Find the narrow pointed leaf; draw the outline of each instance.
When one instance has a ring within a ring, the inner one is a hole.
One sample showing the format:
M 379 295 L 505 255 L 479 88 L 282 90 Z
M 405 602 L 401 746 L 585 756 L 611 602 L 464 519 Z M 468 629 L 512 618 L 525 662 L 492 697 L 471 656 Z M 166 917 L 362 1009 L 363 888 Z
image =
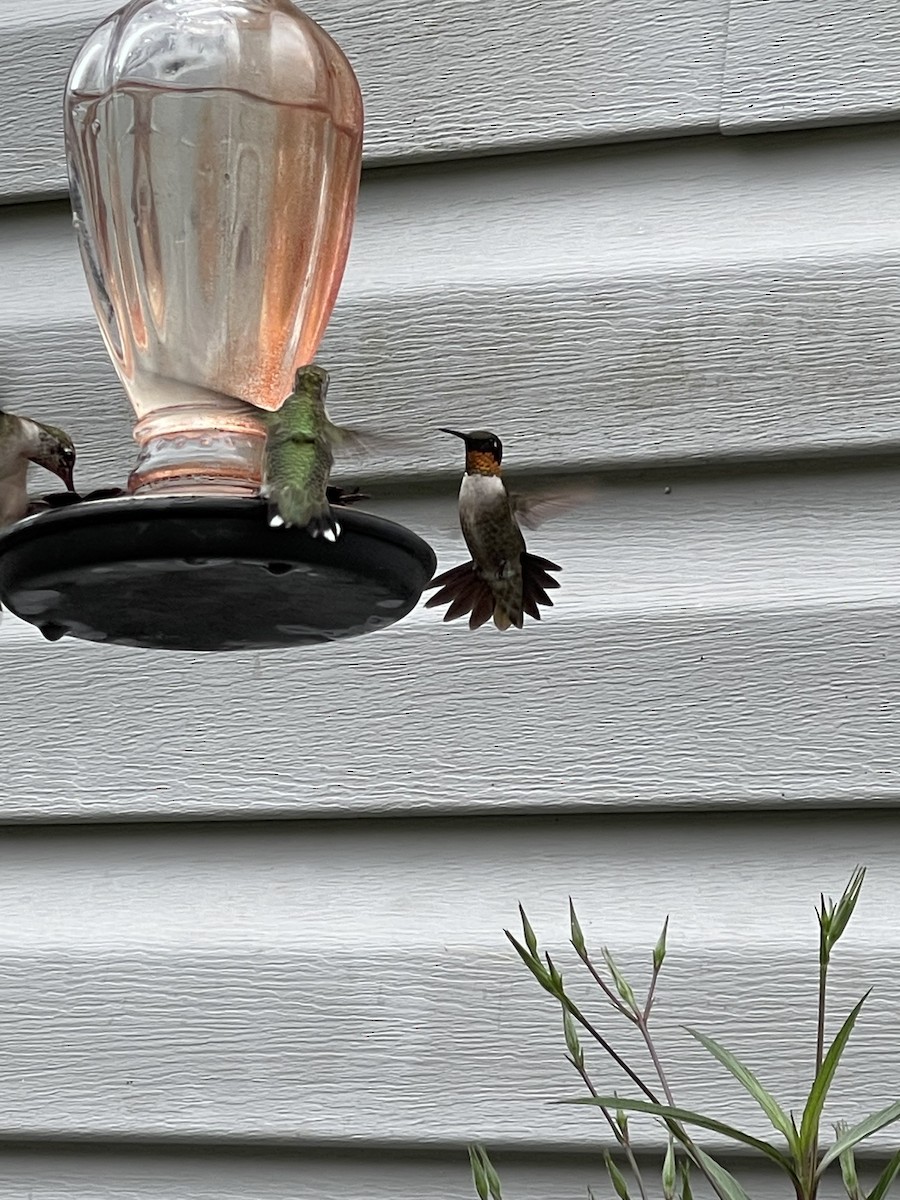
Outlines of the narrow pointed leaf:
M 479 1200 L 502 1200 L 499 1179 L 491 1163 L 488 1155 L 484 1147 L 478 1144 L 472 1144 L 467 1147 L 473 1180 Z
M 665 919 L 662 931 L 654 949 L 652 958 L 654 970 L 658 972 L 662 967 L 665 957 L 666 952 L 667 932 L 669 919 L 668 915 Z
M 602 947 L 601 954 L 612 976 L 617 990 L 623 1002 L 632 1010 L 636 1009 L 635 997 L 633 991 L 619 969 L 611 953 L 607 947 Z
M 480 1154 L 481 1147 L 470 1144 L 467 1148 L 474 1186 L 479 1200 L 489 1200 L 489 1193 L 486 1175 Z
M 579 957 L 583 959 L 586 957 L 586 945 L 582 929 L 578 920 L 572 899 L 569 897 L 570 921 L 570 928 L 571 942 Z
M 703 1168 L 712 1179 L 717 1189 L 729 1200 L 749 1200 L 748 1196 L 736 1179 L 724 1168 L 698 1147 L 694 1147 L 692 1152 L 698 1159 Z
M 551 994 L 555 994 L 551 982 L 550 974 L 539 960 L 528 951 L 507 929 L 503 931 L 525 964 L 543 988 Z
M 502 1200 L 500 1181 L 498 1176 L 488 1156 L 486 1151 L 482 1151 L 483 1162 L 489 1188 L 491 1200 Z
M 609 1177 L 614 1189 L 621 1200 L 630 1200 L 627 1183 L 624 1177 L 608 1153 L 604 1152 L 604 1161 Z
M 791 1162 L 778 1148 L 771 1144 L 717 1120 L 682 1108 L 614 1096 L 594 1096 L 554 1102 L 564 1104 L 601 1105 L 605 1107 L 645 1113 L 658 1117 L 667 1123 L 678 1122 L 704 1128 L 751 1147 L 768 1157 L 783 1169 L 792 1173 L 793 1169 Z
M 843 1184 L 849 1200 L 866 1200 L 859 1183 L 854 1155 L 852 1150 L 846 1150 L 840 1156 L 840 1165 Z
M 755 1075 L 738 1060 L 736 1056 L 712 1038 L 692 1028 L 686 1027 L 687 1032 L 700 1043 L 719 1063 L 725 1067 L 753 1098 L 768 1117 L 774 1128 L 784 1136 L 794 1155 L 799 1151 L 799 1142 L 788 1116 L 776 1100 L 761 1083 Z
M 837 904 L 833 905 L 829 924 L 829 950 L 831 950 L 844 932 L 854 912 L 866 874 L 866 869 L 857 867 Z
M 801 1150 L 804 1156 L 812 1151 L 818 1136 L 819 1125 L 826 1098 L 841 1058 L 858 1016 L 869 994 L 868 991 L 854 1007 L 835 1037 L 827 1053 L 812 1085 L 802 1117 L 800 1130 Z
M 871 1192 L 870 1192 L 866 1200 L 883 1200 L 900 1170 L 900 1151 L 898 1151 L 887 1164 Z
M 584 1055 L 573 1020 L 567 1009 L 563 1007 L 563 1017 L 564 1035 L 567 1048 L 576 1066 L 583 1067 L 584 1063 Z
M 536 956 L 538 952 L 538 943 L 532 926 L 521 904 L 518 906 L 523 929 L 523 933 L 526 945 L 531 954 Z
M 545 953 L 545 959 L 549 974 L 551 988 L 554 995 L 560 995 L 562 992 L 562 983 L 563 985 L 562 975 L 556 967 L 549 953 Z
M 674 1150 L 674 1140 L 670 1133 L 663 1165 L 661 1181 L 664 1200 L 674 1200 L 676 1183 L 676 1170 Z
M 690 1182 L 689 1167 L 689 1162 L 685 1159 L 681 1164 L 680 1174 L 681 1176 L 681 1200 L 693 1200 L 693 1195 Z
M 880 1129 L 900 1119 L 900 1100 L 872 1115 L 842 1133 L 822 1157 L 817 1172 L 817 1177 L 821 1176 L 824 1170 L 837 1158 Z

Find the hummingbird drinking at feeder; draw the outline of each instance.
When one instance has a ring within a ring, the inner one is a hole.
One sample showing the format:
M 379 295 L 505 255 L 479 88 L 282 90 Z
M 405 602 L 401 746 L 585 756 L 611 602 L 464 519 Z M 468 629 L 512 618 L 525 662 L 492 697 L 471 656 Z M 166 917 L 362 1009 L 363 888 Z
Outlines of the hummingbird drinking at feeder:
M 553 606 L 546 589 L 561 586 L 548 572 L 562 570 L 558 565 L 528 553 L 519 523 L 532 528 L 560 502 L 558 497 L 527 499 L 510 494 L 501 475 L 502 445 L 498 437 L 489 431 L 460 432 L 452 429 L 441 429 L 465 442 L 466 460 L 459 496 L 459 523 L 473 560 L 436 576 L 428 586 L 441 589 L 425 603 L 429 608 L 450 602 L 444 621 L 449 621 L 470 613 L 469 627 L 474 630 L 492 618 L 497 629 L 522 628 L 525 614 L 540 621 L 539 605 Z
M 305 528 L 313 537 L 322 536 L 333 542 L 340 536 L 341 528 L 331 512 L 329 499 L 345 504 L 366 498 L 359 493 L 345 493 L 329 486 L 334 447 L 361 441 L 354 433 L 331 422 L 324 407 L 329 378 L 327 371 L 315 364 L 301 368 L 296 372 L 293 391 L 278 411 L 266 414 L 267 433 L 261 494 L 269 500 L 269 525 L 297 526 Z
M 27 475 L 29 463 L 36 463 L 59 477 L 69 491 L 74 491 L 73 476 L 76 453 L 72 440 L 64 431 L 56 427 L 0 410 L 0 526 L 7 525 L 25 516 L 28 510 Z

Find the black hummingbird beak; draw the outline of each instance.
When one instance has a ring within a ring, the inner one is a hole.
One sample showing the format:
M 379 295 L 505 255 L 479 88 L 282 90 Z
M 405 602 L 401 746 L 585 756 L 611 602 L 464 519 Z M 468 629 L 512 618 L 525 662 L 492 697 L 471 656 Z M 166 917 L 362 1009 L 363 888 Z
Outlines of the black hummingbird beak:
M 74 467 L 68 464 L 64 464 L 58 472 L 58 476 L 62 482 L 66 485 L 67 490 L 71 493 L 75 492 L 73 477 Z
M 439 431 L 455 436 L 465 441 L 467 440 L 467 434 L 451 429 L 443 427 L 439 427 Z

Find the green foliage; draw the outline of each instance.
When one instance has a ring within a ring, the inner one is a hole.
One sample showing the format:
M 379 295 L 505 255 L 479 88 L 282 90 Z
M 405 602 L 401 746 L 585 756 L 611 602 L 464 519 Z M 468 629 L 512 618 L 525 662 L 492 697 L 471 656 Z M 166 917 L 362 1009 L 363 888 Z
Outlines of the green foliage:
M 868 992 L 854 1005 L 826 1051 L 825 1038 L 828 971 L 833 953 L 856 908 L 866 871 L 857 867 L 837 903 L 822 896 L 817 910 L 819 941 L 815 1070 L 798 1123 L 739 1057 L 716 1040 L 693 1027 L 686 1030 L 756 1103 L 773 1129 L 774 1140 L 759 1137 L 702 1112 L 685 1109 L 676 1103 L 649 1024 L 659 976 L 667 954 L 668 916 L 652 953 L 652 975 L 642 1003 L 606 945 L 601 947 L 599 964 L 593 959 L 571 897 L 569 903 L 571 945 L 610 1010 L 637 1028 L 649 1056 L 653 1074 L 646 1078 L 610 1045 L 604 1032 L 575 1004 L 553 959 L 540 949 L 536 933 L 520 905 L 523 942 L 506 930 L 506 936 L 538 983 L 561 1005 L 567 1058 L 587 1087 L 589 1095 L 560 1102 L 594 1106 L 600 1111 L 626 1160 L 624 1171 L 605 1150 L 603 1159 L 611 1188 L 619 1200 L 648 1200 L 654 1191 L 661 1191 L 662 1200 L 693 1200 L 691 1170 L 701 1175 L 718 1200 L 749 1200 L 739 1181 L 695 1142 L 692 1130 L 707 1131 L 764 1156 L 783 1172 L 794 1200 L 815 1200 L 822 1177 L 828 1170 L 838 1170 L 849 1200 L 883 1200 L 900 1172 L 900 1149 L 890 1160 L 868 1194 L 859 1182 L 854 1151 L 863 1141 L 900 1119 L 900 1099 L 851 1126 L 838 1123 L 831 1145 L 822 1146 L 821 1127 L 824 1106 Z M 632 1111 L 656 1117 L 668 1135 L 658 1189 L 650 1189 L 637 1162 L 626 1115 Z M 591 1081 L 585 1048 L 593 1045 L 620 1067 L 642 1094 L 638 1098 L 602 1093 Z M 468 1148 L 478 1200 L 500 1200 L 500 1182 L 482 1146 Z

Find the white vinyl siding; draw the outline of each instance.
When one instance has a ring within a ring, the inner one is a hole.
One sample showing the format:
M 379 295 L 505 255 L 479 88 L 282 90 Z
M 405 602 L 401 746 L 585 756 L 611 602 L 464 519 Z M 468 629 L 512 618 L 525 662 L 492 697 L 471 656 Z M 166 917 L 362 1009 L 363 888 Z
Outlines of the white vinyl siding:
M 507 1200 L 605 1196 L 597 1114 L 548 1103 L 580 1092 L 565 1063 L 558 1008 L 529 978 L 503 936 L 521 901 L 568 974 L 566 897 L 574 896 L 589 941 L 610 946 L 640 983 L 665 914 L 672 924 L 658 1020 L 678 1099 L 763 1133 L 761 1115 L 679 1026 L 690 1022 L 740 1053 L 787 1106 L 797 1107 L 811 1068 L 818 892 L 839 892 L 857 861 L 872 869 L 835 972 L 834 1022 L 873 984 L 828 1117 L 854 1120 L 896 1098 L 900 992 L 900 126 L 891 122 L 900 7 L 813 6 L 804 0 L 562 0 L 558 3 L 319 0 L 308 8 L 343 45 L 359 72 L 367 107 L 366 166 L 348 271 L 320 359 L 333 373 L 329 404 L 336 421 L 388 434 L 366 458 L 339 457 L 334 480 L 372 492 L 371 509 L 427 537 L 445 569 L 465 556 L 454 509 L 463 453 L 437 426 L 495 429 L 513 489 L 582 488 L 584 504 L 528 536 L 529 548 L 563 566 L 554 607 L 520 633 L 445 624 L 424 607 L 378 634 L 308 650 L 201 656 L 44 641 L 33 628 L 3 613 L 0 803 L 0 1200 L 474 1200 L 464 1145 L 484 1140 L 501 1168 Z M 59 100 L 74 47 L 115 0 L 0 0 L 0 406 L 65 425 L 79 446 L 78 486 L 121 484 L 133 463 L 132 418 L 94 322 L 65 197 Z M 784 1184 L 765 1167 L 729 1157 L 754 1200 L 784 1200 Z M 890 1129 L 874 1140 L 871 1171 L 898 1145 Z M 640 1146 L 659 1154 L 659 1132 L 637 1121 Z M 33 491 L 55 489 L 35 471 Z

